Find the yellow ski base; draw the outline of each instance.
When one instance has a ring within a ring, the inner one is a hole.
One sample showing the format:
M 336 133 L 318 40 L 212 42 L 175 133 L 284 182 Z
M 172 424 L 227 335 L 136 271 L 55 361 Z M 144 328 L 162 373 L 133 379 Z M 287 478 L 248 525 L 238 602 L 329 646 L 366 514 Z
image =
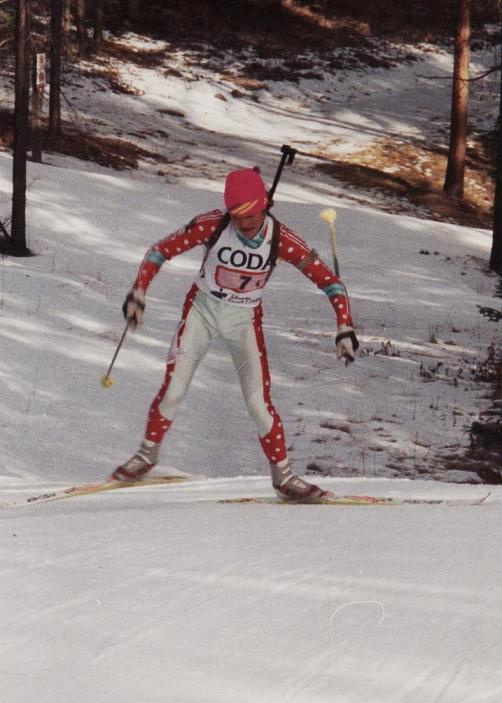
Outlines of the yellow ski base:
M 324 505 L 341 506 L 345 505 L 352 506 L 373 505 L 384 506 L 415 505 L 479 505 L 485 502 L 492 492 L 489 492 L 478 498 L 450 498 L 399 498 L 358 495 L 341 495 L 325 496 L 320 498 L 303 501 L 288 500 L 275 497 L 248 497 L 224 499 L 217 502 L 224 504 L 262 504 L 285 505 Z
M 182 482 L 188 480 L 187 476 L 168 475 L 164 476 L 156 476 L 134 481 L 111 481 L 92 484 L 84 484 L 29 497 L 24 501 L 27 503 L 44 502 L 64 499 L 72 497 L 81 496 L 133 487 L 143 487 Z

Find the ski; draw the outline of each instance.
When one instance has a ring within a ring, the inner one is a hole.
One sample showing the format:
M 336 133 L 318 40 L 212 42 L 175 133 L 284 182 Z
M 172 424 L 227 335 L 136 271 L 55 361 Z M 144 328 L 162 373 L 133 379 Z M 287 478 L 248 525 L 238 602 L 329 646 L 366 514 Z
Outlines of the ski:
M 457 505 L 472 506 L 479 505 L 485 502 L 491 494 L 491 491 L 478 498 L 461 498 L 457 499 L 445 498 L 399 498 L 358 495 L 340 495 L 324 496 L 319 498 L 306 501 L 285 500 L 278 497 L 244 497 L 225 499 L 217 501 L 223 504 L 261 504 L 294 505 L 322 505 L 349 506 L 376 505 L 380 506 L 419 505 L 442 505 L 453 506 Z
M 475 506 L 485 503 L 491 494 L 491 491 L 475 498 L 451 498 L 399 497 L 333 494 L 303 501 L 282 499 L 276 496 L 255 496 L 224 498 L 216 499 L 215 503 L 226 504 L 310 505 L 355 506 L 366 506 L 370 505 L 381 506 L 416 505 Z M 187 482 L 195 477 L 186 475 L 165 475 L 146 478 L 134 481 L 110 481 L 88 484 L 81 484 L 23 497 L 11 503 L 2 503 L 0 508 L 11 508 L 38 503 L 42 503 L 65 499 L 73 497 L 83 496 L 135 487 L 149 487 Z M 201 503 L 214 502 L 210 499 L 194 500 Z
M 189 476 L 167 475 L 162 476 L 155 476 L 134 481 L 110 481 L 88 484 L 82 484 L 34 495 L 23 498 L 20 502 L 13 505 L 12 507 L 24 504 L 31 504 L 66 499 L 72 497 L 82 496 L 109 491 L 117 490 L 134 487 L 143 487 L 161 485 L 181 482 L 189 480 Z

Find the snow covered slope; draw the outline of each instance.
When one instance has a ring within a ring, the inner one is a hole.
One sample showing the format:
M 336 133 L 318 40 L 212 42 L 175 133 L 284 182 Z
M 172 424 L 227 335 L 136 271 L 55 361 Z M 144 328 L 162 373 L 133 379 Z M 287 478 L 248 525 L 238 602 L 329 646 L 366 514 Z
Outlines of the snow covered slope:
M 489 305 L 496 281 L 484 272 L 491 239 L 488 232 L 351 208 L 306 189 L 295 188 L 296 199 L 278 201 L 275 213 L 304 235 L 329 263 L 331 259 L 329 234 L 318 213 L 323 205 L 337 205 L 338 248 L 343 277 L 349 289 L 362 347 L 358 363 L 348 368 L 334 359 L 335 320 L 325 296 L 288 265 L 280 264 L 265 295 L 266 333 L 274 376 L 274 397 L 285 422 L 291 453 L 299 472 L 312 462 L 339 475 L 403 476 L 434 466 L 439 454 L 450 454 L 468 442 L 466 430 L 489 401 L 481 397 L 472 373 L 496 338 L 497 325 L 480 316 L 477 305 Z M 182 301 L 200 265 L 202 251 L 195 249 L 165 265 L 150 289 L 145 325 L 139 333 L 130 334 L 114 368 L 115 386 L 104 392 L 98 381 L 110 362 L 123 325 L 120 307 L 147 246 L 200 212 L 221 205 L 221 196 L 201 189 L 137 181 L 113 174 L 98 174 L 31 164 L 29 199 L 30 244 L 38 255 L 27 259 L 4 259 L 1 264 L 1 321 L 3 395 L 1 473 L 7 477 L 96 480 L 134 451 L 142 435 L 147 408 L 162 379 L 166 351 L 177 322 Z M 235 373 L 222 345 L 215 345 L 197 377 L 166 444 L 164 465 L 213 477 L 262 473 L 266 470 L 254 430 L 245 414 Z M 4 197 L 9 193 L 10 159 L 4 154 L 0 159 Z

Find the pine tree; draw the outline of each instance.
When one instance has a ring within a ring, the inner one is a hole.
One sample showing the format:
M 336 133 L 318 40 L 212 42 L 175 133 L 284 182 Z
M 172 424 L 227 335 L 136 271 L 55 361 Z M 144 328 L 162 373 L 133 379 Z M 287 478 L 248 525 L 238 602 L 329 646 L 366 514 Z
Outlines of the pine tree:
M 16 26 L 15 30 L 16 48 L 15 93 L 14 138 L 12 214 L 11 232 L 8 253 L 19 256 L 26 256 L 31 254 L 27 246 L 26 233 L 26 171 L 29 110 L 29 89 L 30 81 L 29 58 L 29 0 L 16 0 Z
M 464 183 L 467 140 L 468 118 L 469 78 L 470 48 L 470 0 L 458 0 L 457 10 L 458 14 L 455 42 L 454 70 L 452 96 L 451 120 L 449 154 L 444 186 L 444 190 L 449 196 L 462 199 L 464 194 Z
M 493 234 L 492 246 L 489 267 L 502 276 L 502 66 L 499 67 L 500 79 L 500 96 L 497 135 L 496 179 L 494 205 Z
M 50 85 L 49 108 L 49 131 L 51 136 L 55 137 L 61 134 L 62 129 L 61 120 L 61 56 L 63 48 L 63 0 L 51 0 L 51 38 Z

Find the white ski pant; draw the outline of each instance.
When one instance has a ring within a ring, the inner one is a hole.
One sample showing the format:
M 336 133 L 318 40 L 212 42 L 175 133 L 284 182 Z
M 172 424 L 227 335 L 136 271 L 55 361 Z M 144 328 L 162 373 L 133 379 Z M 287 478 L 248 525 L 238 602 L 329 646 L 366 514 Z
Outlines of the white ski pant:
M 287 456 L 282 424 L 272 404 L 270 396 L 270 377 L 262 326 L 262 305 L 252 308 L 232 305 L 210 295 L 193 286 L 185 301 L 182 316 L 169 351 L 164 382 L 150 408 L 146 433 L 146 439 L 160 443 L 172 423 L 176 410 L 187 394 L 192 379 L 213 340 L 218 337 L 224 339 L 236 369 L 247 409 L 257 428 L 262 447 L 271 463 L 282 462 Z

